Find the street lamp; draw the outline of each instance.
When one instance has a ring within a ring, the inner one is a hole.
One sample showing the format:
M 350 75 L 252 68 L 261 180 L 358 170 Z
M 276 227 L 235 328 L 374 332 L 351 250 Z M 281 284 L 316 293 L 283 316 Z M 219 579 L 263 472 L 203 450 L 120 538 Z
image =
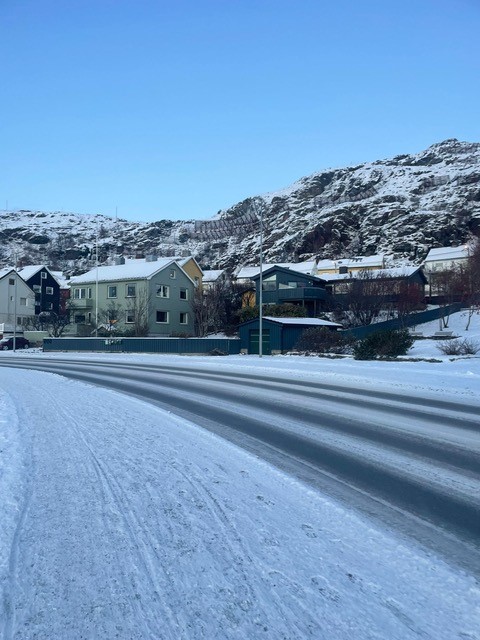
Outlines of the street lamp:
M 260 267 L 259 284 L 259 357 L 263 357 L 263 205 L 260 209 L 260 214 L 259 216 L 255 201 L 252 201 L 255 212 L 259 221 L 259 239 L 260 243 L 259 252 L 259 263 Z

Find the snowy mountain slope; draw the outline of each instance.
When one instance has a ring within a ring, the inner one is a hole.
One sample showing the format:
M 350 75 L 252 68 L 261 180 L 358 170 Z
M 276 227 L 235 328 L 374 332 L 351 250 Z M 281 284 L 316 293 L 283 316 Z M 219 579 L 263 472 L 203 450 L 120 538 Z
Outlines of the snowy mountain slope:
M 263 211 L 265 258 L 271 263 L 304 260 L 311 257 L 334 258 L 349 255 L 366 255 L 380 252 L 420 262 L 431 247 L 460 244 L 472 234 L 480 235 L 480 143 L 461 142 L 451 139 L 434 145 L 419 154 L 405 155 L 351 167 L 327 170 L 302 178 L 286 189 L 246 199 L 205 222 L 163 220 L 151 223 L 132 222 L 99 215 L 91 216 L 60 212 L 50 213 L 26 211 L 3 212 L 0 230 L 0 260 L 2 264 L 11 263 L 13 252 L 24 263 L 43 262 L 78 272 L 91 264 L 97 236 L 101 263 L 116 254 L 131 255 L 154 253 L 166 256 L 195 254 L 205 268 L 234 268 L 242 264 L 256 262 L 259 250 L 258 212 Z

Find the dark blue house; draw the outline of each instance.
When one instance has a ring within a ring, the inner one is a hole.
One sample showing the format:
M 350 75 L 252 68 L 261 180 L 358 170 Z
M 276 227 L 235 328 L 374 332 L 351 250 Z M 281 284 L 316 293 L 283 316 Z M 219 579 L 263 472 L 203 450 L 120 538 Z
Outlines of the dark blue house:
M 60 311 L 60 284 L 45 265 L 31 265 L 26 266 L 19 270 L 19 273 L 23 279 L 35 293 L 35 315 L 42 313 L 53 313 L 59 315 Z
M 319 313 L 327 308 L 330 295 L 325 288 L 325 281 L 318 277 L 298 272 L 288 268 L 277 266 L 273 266 L 263 272 L 262 300 L 264 304 L 280 304 L 289 303 L 301 306 L 305 309 L 309 317 L 316 317 Z M 259 291 L 260 273 L 251 278 L 255 282 L 256 294 L 256 304 L 259 305 Z

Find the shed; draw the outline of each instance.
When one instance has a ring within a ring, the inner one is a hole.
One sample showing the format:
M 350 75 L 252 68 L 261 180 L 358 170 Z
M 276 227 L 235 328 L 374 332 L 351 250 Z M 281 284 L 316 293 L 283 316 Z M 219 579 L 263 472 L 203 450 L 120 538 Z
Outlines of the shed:
M 266 355 L 285 352 L 292 349 L 305 329 L 313 327 L 327 327 L 335 331 L 343 327 L 340 324 L 317 318 L 275 317 L 268 316 L 263 318 L 262 325 L 262 353 Z M 252 354 L 259 354 L 259 317 L 239 325 L 239 333 L 242 351 Z

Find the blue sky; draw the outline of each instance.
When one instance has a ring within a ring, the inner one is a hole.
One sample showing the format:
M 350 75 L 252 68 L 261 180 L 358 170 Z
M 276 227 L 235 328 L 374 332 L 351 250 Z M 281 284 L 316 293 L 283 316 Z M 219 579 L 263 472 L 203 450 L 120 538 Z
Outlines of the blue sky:
M 315 171 L 419 151 L 446 138 L 480 141 L 480 1 L 467 0 L 167 0 L 0 0 L 0 207 L 100 213 L 135 220 L 207 218 L 246 197 L 280 189 Z

